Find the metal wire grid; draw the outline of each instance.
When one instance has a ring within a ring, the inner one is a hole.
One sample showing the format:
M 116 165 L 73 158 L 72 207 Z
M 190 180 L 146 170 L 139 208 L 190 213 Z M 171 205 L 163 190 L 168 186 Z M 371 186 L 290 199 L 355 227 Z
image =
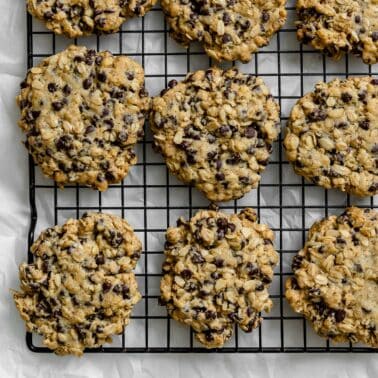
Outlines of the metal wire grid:
M 87 210 L 112 212 L 128 219 L 143 242 L 143 255 L 138 265 L 136 276 L 143 296 L 141 303 L 136 306 L 130 323 L 123 334 L 111 344 L 100 348 L 87 350 L 88 353 L 173 352 L 179 353 L 194 352 L 374 352 L 378 350 L 359 345 L 343 344 L 333 345 L 317 336 L 304 319 L 291 311 L 284 298 L 284 282 L 290 273 L 290 264 L 292 257 L 304 243 L 307 231 L 315 219 L 333 213 L 338 213 L 351 204 L 377 208 L 377 197 L 363 200 L 319 188 L 295 175 L 283 156 L 282 137 L 274 146 L 273 156 L 258 188 L 239 200 L 220 204 L 220 209 L 230 213 L 248 206 L 256 208 L 261 221 L 269 224 L 276 234 L 276 246 L 280 256 L 280 262 L 270 291 L 274 304 L 273 312 L 265 316 L 262 326 L 251 334 L 244 334 L 235 327 L 234 338 L 222 349 L 209 351 L 196 342 L 190 330 L 167 317 L 165 310 L 157 305 L 165 226 L 174 225 L 179 215 L 190 217 L 199 209 L 208 205 L 196 190 L 185 186 L 169 175 L 163 161 L 151 151 L 151 137 L 148 132 L 138 147 L 138 163 L 123 182 L 117 185 L 111 185 L 107 192 L 99 193 L 77 185 L 69 186 L 63 191 L 50 181 L 41 177 L 39 170 L 29 156 L 31 221 L 28 244 L 30 248 L 38 227 L 61 223 L 69 217 L 79 217 Z M 284 127 L 290 107 L 296 100 L 313 87 L 314 83 L 321 80 L 327 81 L 336 76 L 363 75 L 378 74 L 378 66 L 365 66 L 357 59 L 347 57 L 340 63 L 335 63 L 309 48 L 296 42 L 293 23 L 295 8 L 292 0 L 287 7 L 289 20 L 268 46 L 255 55 L 249 64 L 240 66 L 241 70 L 260 75 L 270 86 L 281 107 L 281 119 Z M 147 88 L 156 79 L 155 92 L 166 87 L 169 80 L 182 77 L 190 70 L 211 66 L 212 62 L 201 49 L 195 46 L 187 50 L 175 45 L 168 35 L 165 21 L 160 7 L 155 7 L 142 19 L 129 21 L 116 35 L 98 36 L 78 42 L 102 50 L 104 41 L 111 40 L 113 44 L 104 47 L 116 54 L 131 55 L 145 67 Z M 38 60 L 55 53 L 71 42 L 46 30 L 28 15 L 27 20 L 28 68 L 32 67 Z M 51 351 L 42 346 L 38 337 L 27 332 L 26 343 L 33 352 L 46 353 Z M 164 51 L 148 51 L 148 42 L 152 36 L 159 36 L 156 48 Z M 148 60 L 159 58 L 151 73 L 148 69 Z M 124 47 L 136 40 L 140 41 L 133 52 Z M 182 72 L 172 69 L 171 60 Z M 289 40 L 294 47 L 286 47 Z M 48 50 L 43 50 L 43 45 L 50 46 Z M 294 85 L 295 93 L 289 91 Z M 32 261 L 30 251 L 27 258 Z M 37 210 L 40 215 L 37 222 Z

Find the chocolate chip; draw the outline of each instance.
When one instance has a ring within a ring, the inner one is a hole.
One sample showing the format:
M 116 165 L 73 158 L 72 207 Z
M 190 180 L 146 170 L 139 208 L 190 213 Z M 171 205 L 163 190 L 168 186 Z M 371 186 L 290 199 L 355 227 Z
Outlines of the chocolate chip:
M 346 312 L 343 310 L 340 309 L 335 311 L 335 319 L 337 323 L 338 323 L 342 322 L 345 318 L 346 316 Z
M 378 32 L 376 31 L 374 31 L 371 36 L 373 41 L 375 42 L 378 41 Z
M 87 90 L 88 89 L 91 87 L 93 82 L 91 78 L 88 78 L 84 80 L 83 83 L 83 88 Z
M 345 92 L 341 94 L 341 98 L 343 102 L 347 103 L 351 101 L 352 99 L 352 95 L 348 94 L 350 93 Z
M 326 312 L 327 308 L 326 304 L 322 301 L 321 302 L 315 303 L 314 306 L 315 310 L 317 311 L 319 315 L 323 316 Z
M 220 134 L 223 136 L 225 136 L 231 132 L 229 131 L 231 131 L 229 126 L 225 125 L 224 125 L 220 127 L 219 130 Z
M 228 222 L 226 218 L 218 218 L 216 222 L 217 226 L 222 229 L 226 229 L 228 225 Z
M 104 293 L 105 293 L 109 292 L 112 286 L 112 284 L 110 282 L 106 281 L 105 281 L 102 286 L 102 289 Z
M 56 91 L 57 89 L 57 85 L 54 83 L 49 83 L 48 86 L 48 91 L 52 93 Z
M 245 129 L 245 137 L 250 138 L 252 138 L 256 137 L 257 133 L 257 131 L 251 126 L 250 126 Z
M 292 264 L 292 270 L 294 271 L 300 268 L 303 260 L 303 256 L 299 255 L 295 255 L 297 256 L 294 256 Z
M 362 128 L 364 130 L 368 130 L 370 126 L 370 121 L 366 119 L 358 122 L 360 123 L 358 124 L 360 128 Z
M 268 12 L 267 11 L 263 11 L 261 17 L 263 23 L 266 23 L 270 18 L 270 16 Z
M 341 128 L 343 129 L 348 127 L 350 125 L 346 122 L 340 122 L 336 124 L 335 127 L 337 128 Z
M 215 177 L 217 181 L 223 181 L 225 179 L 225 175 L 222 173 L 216 173 Z
M 97 265 L 101 265 L 105 263 L 105 259 L 104 255 L 98 255 L 95 260 Z
M 133 79 L 134 81 L 135 76 L 133 72 L 128 72 L 126 75 L 128 80 L 132 81 Z
M 193 252 L 195 253 L 192 253 L 191 260 L 194 264 L 200 264 L 204 262 L 205 262 L 205 260 L 201 254 L 197 252 Z
M 68 135 L 64 135 L 59 138 L 58 139 L 55 144 L 58 150 L 66 150 L 70 148 L 71 146 L 71 137 Z
M 362 264 L 356 263 L 355 262 L 354 267 L 355 271 L 359 273 L 362 273 L 363 271 L 363 269 L 361 265 Z
M 230 158 L 226 160 L 226 163 L 230 165 L 234 165 L 238 164 L 241 160 L 240 154 L 236 153 L 232 154 L 231 154 Z
M 122 293 L 123 299 L 129 299 L 130 297 L 129 292 L 130 294 L 130 290 L 128 286 L 129 285 L 124 284 L 122 286 Z
M 222 275 L 218 272 L 212 272 L 211 274 L 211 278 L 215 279 L 215 280 L 219 279 Z
M 57 102 L 52 102 L 52 106 L 55 111 L 59 111 L 64 107 L 64 103 L 61 101 L 55 101 Z
M 107 76 L 105 72 L 99 72 L 97 75 L 97 79 L 101 82 L 105 82 L 107 78 Z
M 74 62 L 80 63 L 84 61 L 84 58 L 81 56 L 78 55 L 74 57 Z
M 117 137 L 117 141 L 122 144 L 123 143 L 127 141 L 128 137 L 128 133 L 123 130 L 121 130 L 118 135 Z
M 173 88 L 174 87 L 178 84 L 177 80 L 172 79 L 174 80 L 169 81 L 168 86 L 169 88 Z
M 336 240 L 337 243 L 342 244 L 346 244 L 346 240 L 340 237 L 337 237 Z
M 371 84 L 376 85 L 378 85 L 378 79 L 375 79 L 375 78 L 371 80 Z
M 122 292 L 122 285 L 120 284 L 116 284 L 113 288 L 113 292 L 118 293 L 116 294 L 121 294 Z
M 195 164 L 196 162 L 195 156 L 194 153 L 188 152 L 187 153 L 187 162 L 190 164 Z
M 240 178 L 239 176 L 239 182 L 241 182 L 243 184 L 247 185 L 251 182 L 250 181 L 249 177 L 245 176 L 241 176 Z
M 227 33 L 225 33 L 222 37 L 222 43 L 226 44 L 232 41 L 231 35 Z
M 223 267 L 224 263 L 224 260 L 220 258 L 216 258 L 214 262 L 215 266 L 219 268 Z
M 205 313 L 206 320 L 207 319 L 216 319 L 216 313 L 213 311 L 207 310 Z
M 53 16 L 54 16 L 53 12 L 49 11 L 46 11 L 43 15 L 44 19 L 49 20 L 47 21 L 52 20 Z
M 95 131 L 96 128 L 92 125 L 90 125 L 85 129 L 85 133 L 86 135 Z
M 224 25 L 228 25 L 231 21 L 231 18 L 229 14 L 230 13 L 224 12 L 223 17 L 223 21 Z
M 207 153 L 207 158 L 210 162 L 211 161 L 217 156 L 217 152 L 215 151 L 211 151 Z
M 71 92 L 71 88 L 67 83 L 63 88 L 63 93 L 68 96 Z
M 110 236 L 109 241 L 108 239 L 110 245 L 115 248 L 120 246 L 124 239 L 121 233 L 119 232 L 110 231 Z
M 316 122 L 324 120 L 327 118 L 327 114 L 324 110 L 316 109 L 315 111 L 311 112 L 308 116 L 309 121 L 312 122 Z
M 183 279 L 186 280 L 190 279 L 192 276 L 192 271 L 188 269 L 184 269 L 180 274 Z

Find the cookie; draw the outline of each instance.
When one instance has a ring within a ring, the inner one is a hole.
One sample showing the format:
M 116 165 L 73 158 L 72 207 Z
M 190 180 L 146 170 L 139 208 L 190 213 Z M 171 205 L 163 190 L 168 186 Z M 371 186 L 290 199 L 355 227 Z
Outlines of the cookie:
M 297 29 L 297 36 L 300 41 L 304 43 L 309 43 L 313 48 L 325 52 L 328 56 L 338 59 L 345 53 L 351 53 L 361 57 L 366 64 L 375 64 L 378 60 L 378 11 L 376 1 L 354 0 L 328 0 L 324 3 L 317 0 L 297 0 L 296 4 L 298 19 L 296 23 Z
M 294 257 L 292 267 L 295 275 L 286 281 L 286 298 L 295 311 L 304 315 L 319 335 L 330 339 L 336 342 L 361 342 L 378 348 L 378 212 L 374 210 L 351 207 L 338 217 L 334 215 L 317 222 L 311 227 L 304 248 Z
M 204 49 L 209 56 L 219 61 L 224 60 L 230 61 L 239 60 L 247 63 L 251 58 L 251 54 L 260 48 L 268 44 L 273 35 L 282 27 L 286 20 L 285 0 L 253 1 L 249 0 L 226 0 L 222 1 L 212 0 L 205 1 L 175 0 L 162 0 L 161 5 L 170 28 L 171 36 L 178 42 L 187 47 L 191 42 L 198 41 L 203 44 Z
M 142 136 L 145 118 L 150 106 L 150 101 L 144 86 L 144 72 L 139 64 L 125 56 L 114 56 L 106 51 L 97 53 L 84 47 L 70 46 L 65 50 L 44 60 L 38 65 L 30 69 L 25 80 L 21 85 L 21 92 L 17 98 L 21 113 L 19 125 L 26 134 L 25 145 L 45 175 L 54 179 L 59 186 L 76 183 L 105 191 L 109 184 L 121 181 L 127 174 L 130 166 L 137 162 L 133 147 Z
M 337 79 L 327 83 L 318 83 L 313 92 L 307 94 L 299 100 L 293 108 L 288 123 L 287 132 L 284 142 L 287 158 L 292 163 L 296 173 L 327 189 L 335 188 L 348 193 L 360 196 L 372 196 L 378 193 L 378 79 L 367 77 L 358 77 L 344 80 Z
M 161 302 L 166 305 L 169 315 L 174 319 L 192 327 L 197 340 L 208 348 L 221 347 L 232 335 L 235 323 L 245 332 L 250 332 L 262 322 L 259 312 L 271 310 L 272 302 L 269 296 L 268 289 L 273 277 L 273 270 L 278 261 L 278 256 L 273 246 L 274 234 L 266 225 L 258 224 L 256 214 L 252 209 L 246 209 L 237 214 L 228 215 L 214 210 L 201 210 L 187 222 L 180 218 L 177 226 L 167 229 L 165 249 L 165 261 L 163 265 L 163 277 L 161 281 Z
M 22 290 L 14 292 L 14 300 L 29 332 L 36 332 L 43 336 L 43 343 L 59 355 L 73 354 L 78 356 L 82 355 L 84 349 L 98 347 L 111 341 L 111 335 L 123 333 L 123 327 L 128 324 L 131 310 L 141 297 L 133 271 L 141 252 L 141 243 L 125 220 L 111 215 L 96 213 L 88 213 L 78 220 L 69 219 L 64 225 L 50 228 L 42 232 L 31 248 L 34 258 L 33 264 L 21 263 L 19 271 Z
M 206 71 L 197 71 L 186 76 L 185 80 L 178 83 L 174 80 L 169 83 L 169 88 L 162 92 L 161 96 L 153 99 L 152 111 L 150 123 L 154 136 L 154 146 L 157 151 L 161 152 L 170 171 L 185 183 L 195 185 L 210 201 L 225 201 L 239 198 L 258 185 L 261 173 L 265 168 L 272 150 L 272 143 L 277 139 L 279 132 L 279 107 L 261 78 L 239 73 L 236 68 L 225 70 L 213 68 Z
M 95 33 L 99 34 L 104 33 L 112 33 L 118 31 L 121 27 L 123 22 L 135 16 L 142 16 L 149 11 L 156 2 L 156 0 L 55 0 L 27 0 L 27 8 L 30 14 L 43 22 L 47 28 L 57 34 L 62 34 L 69 38 L 76 38 Z

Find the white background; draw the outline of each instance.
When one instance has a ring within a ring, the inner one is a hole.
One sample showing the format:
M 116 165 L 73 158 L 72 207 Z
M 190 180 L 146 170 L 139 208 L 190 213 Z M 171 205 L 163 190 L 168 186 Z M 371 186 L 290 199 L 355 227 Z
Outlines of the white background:
M 0 318 L 0 377 L 63 377 L 67 378 L 128 377 L 239 377 L 356 377 L 361 378 L 378 376 L 378 365 L 375 354 L 364 355 L 360 354 L 299 354 L 295 355 L 271 354 L 224 355 L 220 354 L 152 355 L 94 355 L 88 354 L 80 359 L 73 357 L 58 357 L 53 355 L 37 354 L 31 352 L 26 348 L 24 324 L 20 319 L 11 298 L 10 289 L 18 287 L 17 266 L 25 257 L 27 234 L 29 223 L 27 153 L 20 142 L 22 136 L 16 125 L 18 114 L 14 99 L 18 91 L 19 83 L 25 76 L 26 60 L 26 22 L 24 0 L 0 0 L 0 132 Z

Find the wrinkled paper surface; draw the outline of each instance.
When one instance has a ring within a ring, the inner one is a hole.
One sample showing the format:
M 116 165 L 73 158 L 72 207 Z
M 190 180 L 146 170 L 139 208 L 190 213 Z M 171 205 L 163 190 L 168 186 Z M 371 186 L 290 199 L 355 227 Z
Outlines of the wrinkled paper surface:
M 23 138 L 16 124 L 19 113 L 14 100 L 26 69 L 26 18 L 23 0 L 0 0 L 1 27 L 0 38 L 0 178 L 0 339 L 1 343 L 0 364 L 0 377 L 36 378 L 49 377 L 75 378 L 144 377 L 273 377 L 374 377 L 378 375 L 378 365 L 374 354 L 207 354 L 131 354 L 111 355 L 88 354 L 80 358 L 31 353 L 26 347 L 24 326 L 11 299 L 10 288 L 18 288 L 18 264 L 26 259 L 27 235 L 29 224 L 28 179 L 28 161 L 25 149 L 20 142 Z M 145 33 L 144 50 L 152 55 L 134 57 L 144 63 L 147 75 L 164 75 L 166 62 L 168 74 L 181 78 L 185 71 L 208 67 L 209 61 L 205 56 L 192 56 L 188 68 L 186 55 L 165 57 L 153 54 L 165 51 L 164 35 L 160 33 Z M 281 89 L 283 117 L 286 117 L 294 100 L 289 97 L 301 94 L 301 84 L 298 76 L 290 75 L 281 78 L 281 88 L 277 83 L 277 53 L 263 53 L 255 60 L 242 67 L 243 71 L 261 74 L 276 96 Z M 301 227 L 304 216 L 306 228 L 325 214 L 316 207 L 303 212 L 297 209 L 283 211 L 281 226 L 289 230 L 280 239 L 277 233 L 277 243 L 282 242 L 282 249 L 299 249 L 302 244 L 302 233 L 290 232 L 290 228 Z M 278 165 L 271 164 L 263 176 L 261 191 L 260 205 L 274 207 L 260 209 L 261 220 L 273 227 L 280 227 L 277 189 L 268 186 L 272 183 L 277 183 Z M 166 206 L 167 188 L 157 187 L 147 193 L 148 216 L 149 228 L 165 228 L 162 222 L 173 224 L 179 215 L 189 216 L 184 210 L 171 210 L 168 215 L 164 210 L 153 210 L 157 206 Z M 285 54 L 284 50 L 299 49 L 294 34 L 282 32 L 280 36 L 281 56 L 281 73 L 300 73 L 299 54 Z M 37 192 L 38 218 L 37 232 L 54 222 L 51 190 Z M 306 91 L 323 78 L 321 55 L 315 53 L 303 56 L 304 72 L 319 73 L 305 78 L 302 89 Z M 262 329 L 264 346 L 280 346 L 279 325 L 265 321 Z M 285 345 L 294 346 L 302 342 L 302 321 L 285 325 Z M 141 52 L 142 42 L 140 33 L 125 33 L 122 53 Z M 282 189 L 282 204 L 301 205 L 301 187 L 290 186 Z M 164 186 L 167 180 L 164 166 L 154 166 L 147 173 L 147 183 Z M 170 206 L 187 206 L 189 188 L 170 189 Z M 150 346 L 164 346 L 165 331 L 164 325 L 150 324 Z M 324 204 L 324 190 L 311 187 L 305 190 L 306 204 L 315 206 Z M 147 30 L 162 30 L 163 21 L 161 12 L 151 12 L 145 18 L 143 27 Z M 52 54 L 51 36 L 42 35 L 34 38 L 35 53 Z M 133 320 L 126 333 L 127 345 L 140 341 L 145 328 Z M 187 329 L 171 321 L 172 346 L 187 342 Z M 143 206 L 143 190 L 130 190 L 126 189 L 126 206 Z M 120 52 L 119 35 L 111 35 L 101 38 L 100 48 Z M 97 206 L 98 196 L 96 192 L 83 189 L 80 194 L 81 206 Z M 155 96 L 165 85 L 164 77 L 156 78 L 146 77 L 147 89 Z M 328 197 L 331 213 L 341 212 L 341 209 L 332 209 L 332 205 L 347 205 L 346 197 L 330 190 Z M 126 219 L 137 229 L 143 227 L 142 213 L 131 210 L 125 210 Z M 102 196 L 103 206 L 118 206 L 121 193 L 110 190 Z M 160 250 L 164 234 L 151 232 L 147 239 L 149 250 Z M 59 191 L 59 206 L 75 204 L 74 190 Z M 124 184 L 141 185 L 141 167 L 134 167 Z M 302 180 L 293 174 L 291 167 L 283 166 L 283 182 L 300 184 Z M 239 207 L 257 205 L 257 191 L 254 190 L 237 203 Z M 256 331 L 249 336 L 239 332 L 239 345 L 256 345 L 258 335 Z M 367 67 L 361 64 L 358 59 L 350 58 L 349 65 L 350 72 L 367 73 Z M 345 72 L 345 61 L 335 63 L 327 60 L 327 73 Z M 148 272 L 160 272 L 161 257 L 149 260 Z M 207 202 L 193 189 L 192 194 L 193 206 L 206 206 Z M 321 346 L 325 343 L 309 330 L 309 345 Z M 61 223 L 71 216 L 75 216 L 75 212 L 63 211 L 58 214 L 57 222 Z M 184 51 L 168 37 L 167 52 Z M 162 162 L 148 147 L 145 158 L 149 162 Z M 123 27 L 126 31 L 141 27 L 141 20 L 134 20 Z M 149 309 L 153 315 L 164 314 L 164 310 L 152 302 Z M 61 51 L 68 43 L 68 39 L 56 38 L 56 49 Z M 288 271 L 292 255 L 282 258 L 283 271 Z M 78 41 L 96 47 L 96 37 L 91 37 Z M 51 184 L 37 170 L 37 183 Z M 158 294 L 158 281 L 153 281 L 149 293 Z M 358 200 L 351 198 L 351 203 L 370 205 L 369 200 Z M 264 51 L 277 49 L 277 38 Z M 293 28 L 293 11 L 285 27 Z M 272 285 L 272 292 L 279 293 L 279 282 Z M 277 160 L 279 149 L 276 144 L 273 160 Z M 280 314 L 276 301 L 272 314 Z M 169 177 L 169 184 L 179 184 L 173 177 Z M 35 30 L 44 30 L 42 25 L 35 23 Z M 140 145 L 137 150 L 139 158 L 143 155 Z M 191 51 L 202 51 L 195 45 Z M 284 311 L 293 314 L 285 305 Z M 134 312 L 143 311 L 141 306 Z M 138 267 L 140 273 L 144 267 Z

